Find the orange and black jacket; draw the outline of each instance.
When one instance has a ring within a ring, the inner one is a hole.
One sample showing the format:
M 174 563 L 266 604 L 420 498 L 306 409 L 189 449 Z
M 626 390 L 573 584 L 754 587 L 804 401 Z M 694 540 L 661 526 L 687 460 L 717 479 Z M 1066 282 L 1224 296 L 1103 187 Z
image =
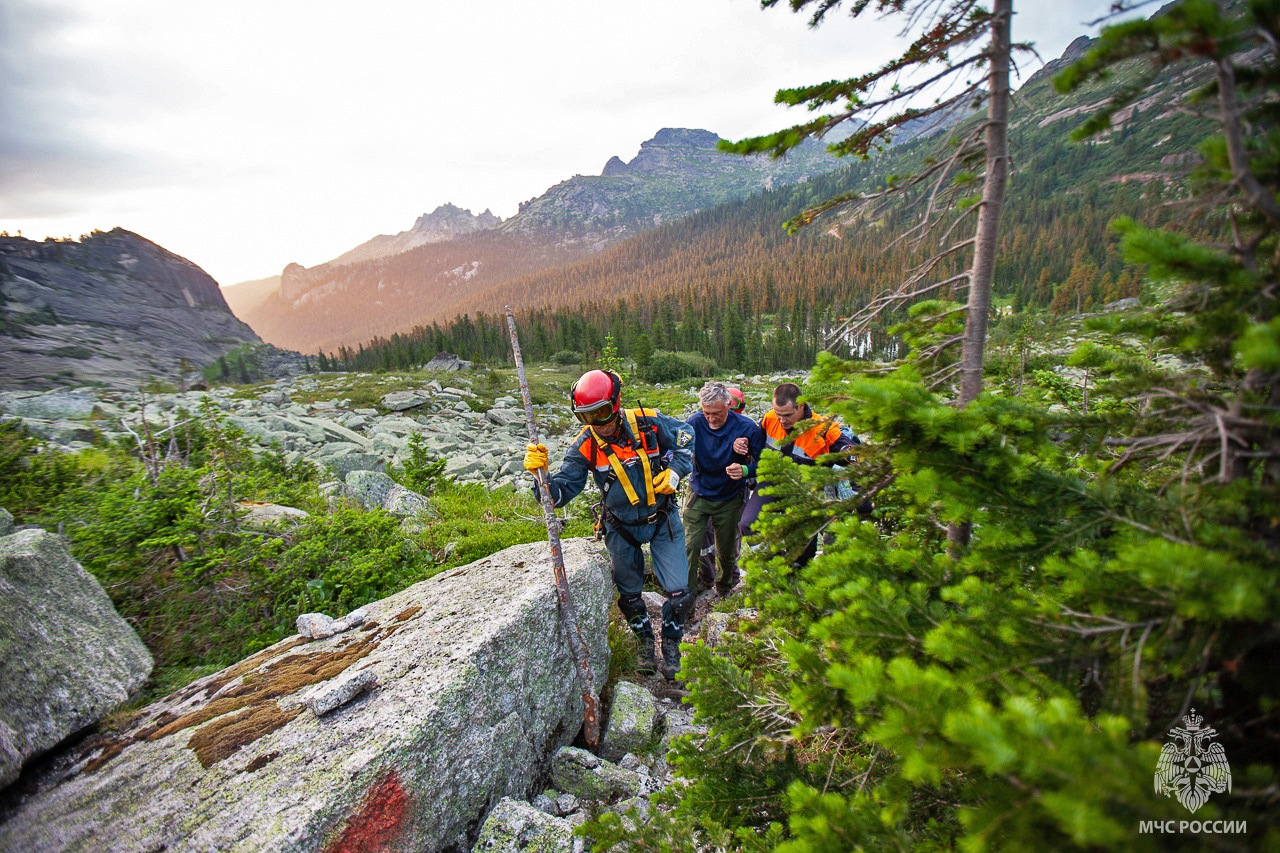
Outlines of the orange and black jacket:
M 584 427 L 566 452 L 559 470 L 549 478 L 549 489 L 555 506 L 562 506 L 583 491 L 589 473 L 603 494 L 606 509 L 621 523 L 631 525 L 643 524 L 663 505 L 667 496 L 655 495 L 653 505 L 647 501 L 652 492 L 652 483 L 646 481 L 640 454 L 646 455 L 652 477 L 668 467 L 683 480 L 691 473 L 695 434 L 689 425 L 652 409 L 638 408 L 629 410 L 634 415 L 639 435 L 633 434 L 625 417 L 619 429 L 611 440 L 603 440 L 589 428 Z M 625 475 L 637 500 L 634 504 L 617 477 L 619 468 Z
M 794 438 L 789 438 L 789 432 L 785 430 L 774 412 L 768 411 L 759 423 L 765 433 L 767 446 L 778 451 L 788 458 L 801 464 L 815 464 L 817 459 L 826 454 L 836 453 L 855 447 L 854 443 L 844 435 L 839 425 L 830 421 L 822 420 Z M 807 403 L 802 410 L 800 421 L 817 418 Z

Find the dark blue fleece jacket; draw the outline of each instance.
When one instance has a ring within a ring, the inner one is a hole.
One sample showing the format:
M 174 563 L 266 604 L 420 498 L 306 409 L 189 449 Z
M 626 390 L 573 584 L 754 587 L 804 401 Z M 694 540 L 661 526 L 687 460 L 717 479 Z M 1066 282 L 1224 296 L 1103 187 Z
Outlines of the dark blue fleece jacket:
M 765 434 L 756 423 L 744 415 L 730 411 L 724 425 L 718 430 L 711 429 L 703 413 L 697 412 L 685 421 L 695 430 L 694 459 L 691 487 L 695 495 L 717 502 L 729 500 L 744 491 L 747 479 L 755 476 L 761 452 L 765 444 Z M 736 462 L 742 464 L 746 472 L 743 479 L 733 480 L 725 472 L 725 467 Z M 749 450 L 747 457 L 734 454 L 733 443 L 739 437 L 747 437 Z

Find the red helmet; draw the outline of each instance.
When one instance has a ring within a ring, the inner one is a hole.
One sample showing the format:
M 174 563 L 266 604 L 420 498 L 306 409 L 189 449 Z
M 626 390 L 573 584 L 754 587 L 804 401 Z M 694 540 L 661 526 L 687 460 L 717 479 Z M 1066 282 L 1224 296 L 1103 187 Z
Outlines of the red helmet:
M 612 371 L 595 369 L 583 374 L 572 387 L 570 394 L 572 412 L 579 421 L 589 426 L 604 426 L 617 417 L 620 409 L 620 395 L 622 384 L 620 377 Z
M 746 400 L 743 392 L 740 388 L 733 386 L 729 386 L 728 391 L 730 397 L 729 408 L 735 412 L 743 412 L 746 407 Z

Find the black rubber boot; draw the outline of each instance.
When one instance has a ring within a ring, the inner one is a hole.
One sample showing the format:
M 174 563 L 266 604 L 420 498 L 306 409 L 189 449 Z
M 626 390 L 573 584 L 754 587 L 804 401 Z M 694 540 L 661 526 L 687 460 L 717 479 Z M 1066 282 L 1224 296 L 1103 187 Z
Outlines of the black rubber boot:
M 675 639 L 664 636 L 662 640 L 663 661 L 662 670 L 664 677 L 670 681 L 675 681 L 676 675 L 679 671 L 681 663 L 680 640 Z
M 663 675 L 669 680 L 673 680 L 681 665 L 680 643 L 682 639 L 685 625 L 692 614 L 694 602 L 694 597 L 686 590 L 678 590 L 671 593 L 663 606 L 662 644 L 663 658 Z

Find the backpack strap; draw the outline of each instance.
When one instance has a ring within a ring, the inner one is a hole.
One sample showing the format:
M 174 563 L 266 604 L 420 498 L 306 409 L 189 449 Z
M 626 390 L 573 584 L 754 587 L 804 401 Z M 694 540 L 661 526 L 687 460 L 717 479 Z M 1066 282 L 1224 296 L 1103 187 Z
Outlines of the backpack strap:
M 657 502 L 653 484 L 653 472 L 639 427 L 635 410 L 629 408 L 626 412 L 627 422 L 633 438 L 639 444 L 638 453 L 645 479 L 647 505 L 652 506 Z
M 590 427 L 593 439 L 609 463 L 619 484 L 623 489 L 629 501 L 633 506 L 639 504 L 639 498 L 626 472 L 611 445 L 599 437 L 593 428 Z

